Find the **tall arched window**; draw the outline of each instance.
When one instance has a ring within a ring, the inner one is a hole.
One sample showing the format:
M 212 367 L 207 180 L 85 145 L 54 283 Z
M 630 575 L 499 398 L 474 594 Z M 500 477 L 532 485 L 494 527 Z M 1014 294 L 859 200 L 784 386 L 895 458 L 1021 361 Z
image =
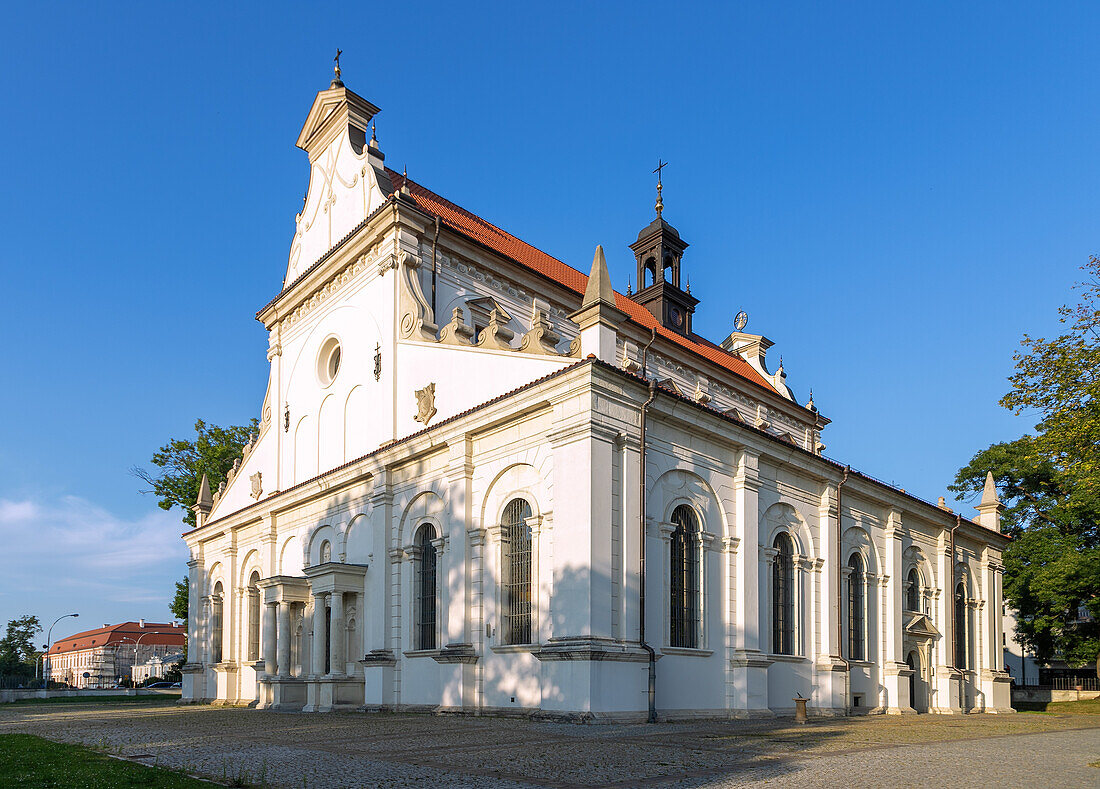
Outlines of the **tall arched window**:
M 418 549 L 416 581 L 416 649 L 436 649 L 437 590 L 437 550 L 433 542 L 434 530 L 431 524 L 425 523 L 420 526 L 416 536 L 415 543 Z
M 260 576 L 258 571 L 253 571 L 249 579 L 248 592 L 248 637 L 247 660 L 252 661 L 260 660 L 260 610 L 261 602 L 258 584 Z
M 222 663 L 223 641 L 223 587 L 220 580 L 215 585 L 213 593 L 211 617 L 211 653 L 213 663 Z
M 772 650 L 774 654 L 793 655 L 795 626 L 794 607 L 794 570 L 793 559 L 794 551 L 793 542 L 789 534 L 781 533 L 775 539 L 773 547 L 777 551 L 772 569 Z
M 864 564 L 860 554 L 856 553 L 851 556 L 849 563 L 850 572 L 848 576 L 848 636 L 849 658 L 855 660 L 866 660 L 865 639 L 865 583 Z
M 672 512 L 672 521 L 675 527 L 671 537 L 670 558 L 670 646 L 677 647 L 697 648 L 699 644 L 700 614 L 699 549 L 699 530 L 697 517 L 692 509 L 686 505 L 680 505 Z
M 906 610 L 915 612 L 920 611 L 920 582 L 919 575 L 916 568 L 911 568 L 907 576 L 906 589 Z
M 968 637 L 966 615 L 966 591 L 965 584 L 961 582 L 956 586 L 954 602 L 954 629 L 955 651 L 955 667 L 961 669 L 968 669 Z
M 527 644 L 532 642 L 532 596 L 531 592 L 532 562 L 532 531 L 528 521 L 533 514 L 529 503 L 522 499 L 512 499 L 505 508 L 501 523 L 502 564 L 503 644 Z

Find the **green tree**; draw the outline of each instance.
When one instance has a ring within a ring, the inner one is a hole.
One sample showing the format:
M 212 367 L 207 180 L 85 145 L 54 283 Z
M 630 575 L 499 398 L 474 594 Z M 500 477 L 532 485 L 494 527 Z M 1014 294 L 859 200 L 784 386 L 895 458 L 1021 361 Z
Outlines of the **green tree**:
M 151 457 L 151 463 L 161 470 L 157 474 L 140 467 L 133 467 L 130 472 L 151 486 L 147 491 L 159 497 L 158 505 L 166 511 L 178 506 L 183 510 L 183 522 L 191 527 L 195 527 L 195 515 L 191 508 L 197 499 L 202 476 L 206 475 L 212 489 L 216 489 L 226 479 L 235 459 L 241 456 L 244 446 L 258 429 L 258 420 L 253 418 L 248 425 L 223 427 L 208 424 L 200 419 L 195 422 L 195 439 L 172 439 Z
M 7 623 L 5 635 L 0 641 L 0 674 L 33 676 L 40 651 L 35 646 L 35 636 L 43 630 L 37 616 L 25 615 Z
M 175 594 L 173 599 L 169 606 L 172 614 L 176 619 L 186 623 L 188 620 L 189 596 L 189 578 L 185 575 L 182 580 L 176 582 L 175 587 Z
M 1000 404 L 1018 414 L 1035 413 L 1040 417 L 1035 434 L 993 445 L 975 455 L 958 473 L 952 489 L 960 500 L 980 494 L 987 470 L 992 472 L 1006 510 L 1001 523 L 1014 539 L 1005 550 L 1005 598 L 1017 614 L 1018 639 L 1044 661 L 1059 656 L 1074 667 L 1095 661 L 1100 650 L 1100 259 L 1092 257 L 1084 270 L 1090 275 L 1079 286 L 1082 301 L 1075 307 L 1062 307 L 1059 312 L 1065 332 L 1051 339 L 1024 336 L 1021 350 L 1015 354 L 1016 371 L 1009 379 L 1013 387 L 1002 399 Z

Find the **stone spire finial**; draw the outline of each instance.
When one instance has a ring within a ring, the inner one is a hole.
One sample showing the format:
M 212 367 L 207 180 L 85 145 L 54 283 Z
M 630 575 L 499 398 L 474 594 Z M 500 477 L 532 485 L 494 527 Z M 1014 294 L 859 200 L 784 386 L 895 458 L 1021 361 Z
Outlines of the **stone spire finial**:
M 602 245 L 598 245 L 595 251 L 592 267 L 582 303 L 582 309 L 595 303 L 601 302 L 615 307 L 614 291 L 611 285 L 609 274 Z
M 580 308 L 568 317 L 578 324 L 581 333 L 571 347 L 571 354 L 584 358 L 591 355 L 609 364 L 615 364 L 617 328 L 627 316 L 617 308 L 603 249 L 601 245 L 596 248 L 591 271 Z
M 207 476 L 204 472 L 201 480 L 199 493 L 196 502 L 191 508 L 194 512 L 196 516 L 196 525 L 199 529 L 204 525 L 206 517 L 208 516 L 213 506 L 213 499 Z
M 1000 502 L 994 478 L 991 471 L 987 473 L 981 503 L 976 507 L 979 513 L 978 522 L 984 527 L 994 531 L 1000 532 L 1000 516 L 1006 507 Z
M 996 504 L 1000 503 L 993 475 L 991 471 L 989 471 L 986 478 L 981 503 L 983 505 Z
M 196 502 L 195 507 L 209 509 L 212 505 L 212 495 L 207 476 L 204 472 L 200 484 L 200 490 Z

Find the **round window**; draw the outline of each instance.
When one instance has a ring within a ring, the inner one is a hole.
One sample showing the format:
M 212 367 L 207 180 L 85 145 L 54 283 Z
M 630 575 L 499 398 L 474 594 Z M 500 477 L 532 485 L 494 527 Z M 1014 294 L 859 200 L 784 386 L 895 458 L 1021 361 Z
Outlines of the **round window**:
M 323 343 L 318 359 L 318 376 L 324 386 L 331 384 L 338 374 L 341 366 L 341 347 L 337 338 L 331 337 Z

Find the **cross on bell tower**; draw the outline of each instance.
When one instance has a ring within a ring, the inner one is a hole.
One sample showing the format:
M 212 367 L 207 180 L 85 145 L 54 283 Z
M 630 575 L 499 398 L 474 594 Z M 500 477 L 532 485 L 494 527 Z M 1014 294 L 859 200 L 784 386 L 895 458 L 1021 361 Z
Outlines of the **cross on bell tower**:
M 676 229 L 663 219 L 663 193 L 662 170 L 668 164 L 659 159 L 657 168 L 653 171 L 657 176 L 656 218 L 639 232 L 637 239 L 630 247 L 636 256 L 638 290 L 632 298 L 644 306 L 666 327 L 686 335 L 691 334 L 691 318 L 698 300 L 681 288 L 681 264 L 683 253 L 689 244 L 681 239 Z

